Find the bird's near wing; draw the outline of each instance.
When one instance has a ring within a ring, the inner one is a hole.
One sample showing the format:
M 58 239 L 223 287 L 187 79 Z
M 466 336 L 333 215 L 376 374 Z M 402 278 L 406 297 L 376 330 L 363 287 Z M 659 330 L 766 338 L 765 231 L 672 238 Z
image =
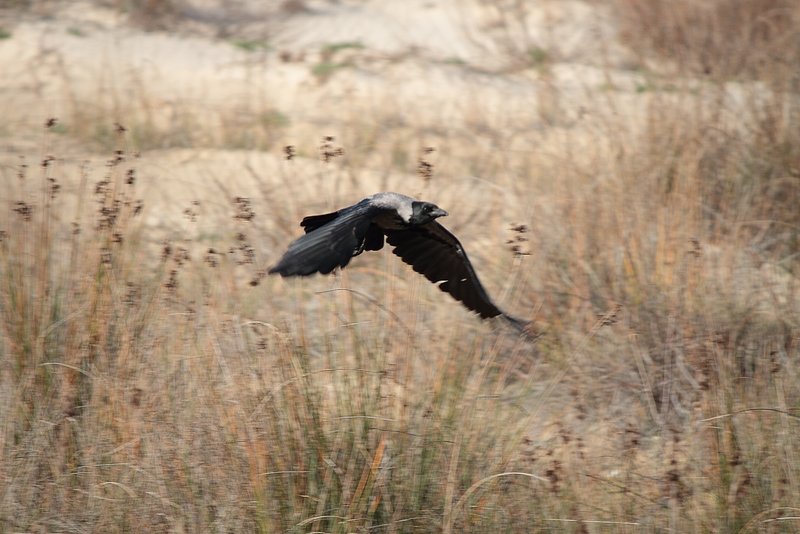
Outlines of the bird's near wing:
M 417 272 L 422 274 L 430 281 L 438 284 L 439 289 L 447 293 L 483 318 L 495 317 L 501 315 L 518 327 L 525 322 L 507 315 L 492 302 L 479 280 L 461 244 L 454 235 L 436 221 L 420 226 L 414 226 L 402 229 L 384 229 L 388 243 L 394 247 L 393 252 Z
M 358 204 L 349 208 L 328 214 L 306 217 L 301 224 L 307 233 L 290 244 L 286 252 L 278 263 L 269 270 L 270 274 L 277 273 L 283 276 L 305 276 L 317 273 L 328 274 L 338 267 L 345 267 L 353 256 L 365 250 L 377 250 L 383 246 L 383 234 L 371 221 L 379 210 L 368 205 Z

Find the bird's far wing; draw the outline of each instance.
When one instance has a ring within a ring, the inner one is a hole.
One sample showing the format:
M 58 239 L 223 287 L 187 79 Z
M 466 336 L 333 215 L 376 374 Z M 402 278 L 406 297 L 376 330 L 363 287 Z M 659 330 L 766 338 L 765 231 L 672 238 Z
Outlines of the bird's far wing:
M 329 213 L 304 217 L 300 224 L 306 233 L 313 231 L 322 226 L 332 221 L 338 217 L 340 213 L 339 211 Z
M 439 289 L 447 293 L 483 318 L 488 318 L 502 315 L 514 323 L 516 319 L 507 315 L 492 302 L 479 280 L 461 244 L 456 237 L 436 221 L 424 225 L 399 229 L 384 229 L 388 241 L 394 248 L 393 252 L 417 272 L 422 274 L 430 281 L 438 284 Z
M 381 210 L 364 202 L 335 213 L 308 217 L 301 223 L 308 232 L 289 245 L 288 249 L 279 262 L 269 270 L 270 274 L 277 273 L 283 276 L 306 276 L 318 272 L 326 275 L 336 268 L 346 266 L 354 255 L 360 253 L 374 216 Z M 326 222 L 321 222 L 322 218 L 326 218 Z

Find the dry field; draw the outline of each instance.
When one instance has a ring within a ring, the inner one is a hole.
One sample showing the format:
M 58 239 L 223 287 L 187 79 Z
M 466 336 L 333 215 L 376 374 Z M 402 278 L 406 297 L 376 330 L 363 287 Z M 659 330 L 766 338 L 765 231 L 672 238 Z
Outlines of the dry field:
M 14 0 L 0 4 L 0 449 L 0 532 L 623 532 L 800 532 L 800 7 L 794 0 L 288 1 L 93 0 Z M 301 216 L 343 206 L 382 189 L 431 199 L 451 214 L 442 222 L 461 238 L 490 294 L 510 313 L 531 319 L 541 338 L 533 344 L 499 322 L 481 322 L 386 251 L 360 256 L 336 276 L 289 281 L 263 275 L 299 231 Z

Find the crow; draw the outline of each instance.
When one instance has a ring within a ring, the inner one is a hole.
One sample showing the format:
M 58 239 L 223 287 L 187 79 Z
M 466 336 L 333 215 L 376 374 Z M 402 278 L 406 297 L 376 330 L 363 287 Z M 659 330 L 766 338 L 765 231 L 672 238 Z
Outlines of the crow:
M 270 268 L 269 273 L 284 277 L 307 276 L 315 273 L 330 274 L 336 267 L 344 268 L 353 257 L 365 251 L 377 251 L 384 247 L 384 239 L 393 247 L 393 252 L 416 271 L 484 319 L 500 316 L 521 332 L 525 332 L 528 323 L 504 312 L 493 303 L 478 278 L 462 245 L 454 235 L 435 220 L 449 214 L 434 204 L 422 201 L 397 193 L 383 192 L 365 198 L 354 205 L 329 213 L 305 217 L 300 224 L 307 233 L 290 244 L 286 252 L 276 265 Z

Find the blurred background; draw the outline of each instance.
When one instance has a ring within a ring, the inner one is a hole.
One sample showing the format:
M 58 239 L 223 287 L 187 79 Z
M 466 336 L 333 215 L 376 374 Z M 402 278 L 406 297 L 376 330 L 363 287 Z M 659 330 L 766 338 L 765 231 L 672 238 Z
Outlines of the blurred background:
M 0 532 L 108 532 L 497 532 L 796 532 L 800 506 L 800 6 L 794 0 L 237 0 L 5 0 L 0 9 Z M 533 344 L 499 322 L 482 322 L 387 251 L 357 257 L 341 274 L 293 281 L 266 277 L 265 271 L 300 233 L 299 221 L 388 189 L 433 201 L 451 214 L 441 222 L 460 238 L 489 294 L 509 313 L 529 319 L 540 338 Z

